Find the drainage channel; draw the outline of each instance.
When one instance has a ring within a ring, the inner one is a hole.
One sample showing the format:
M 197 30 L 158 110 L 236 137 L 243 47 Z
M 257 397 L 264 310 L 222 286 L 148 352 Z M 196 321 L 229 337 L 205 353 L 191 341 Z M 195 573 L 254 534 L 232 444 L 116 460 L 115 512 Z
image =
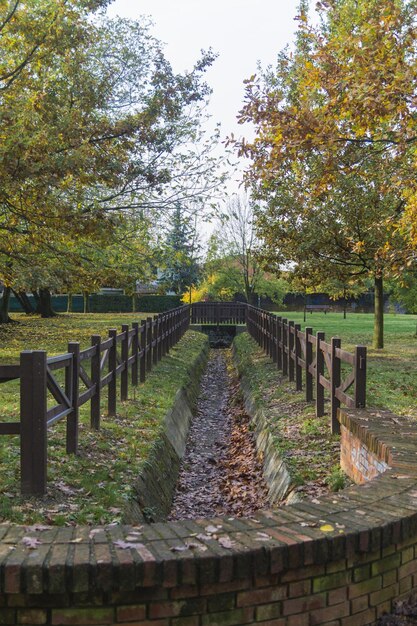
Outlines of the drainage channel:
M 230 349 L 211 349 L 206 370 L 202 378 L 200 395 L 197 404 L 196 414 L 190 427 L 185 454 L 182 463 L 169 519 L 173 520 L 230 515 L 236 516 L 253 514 L 256 510 L 267 507 L 267 488 L 263 478 L 262 464 L 257 456 L 254 439 L 249 427 L 249 418 L 246 413 L 242 402 L 236 373 L 233 366 Z

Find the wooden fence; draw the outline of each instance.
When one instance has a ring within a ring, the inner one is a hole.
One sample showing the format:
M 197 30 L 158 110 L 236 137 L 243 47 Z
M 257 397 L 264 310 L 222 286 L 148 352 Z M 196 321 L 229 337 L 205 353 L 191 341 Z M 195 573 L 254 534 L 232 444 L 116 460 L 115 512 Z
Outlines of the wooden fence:
M 247 307 L 246 303 L 214 302 L 200 302 L 191 304 L 191 324 L 213 324 L 217 325 L 222 324 L 246 324 L 246 317 Z
M 190 305 L 186 305 L 133 324 L 131 328 L 123 324 L 121 334 L 114 329 L 109 330 L 108 339 L 102 340 L 99 334 L 91 337 L 91 347 L 80 351 L 80 343 L 72 342 L 68 344 L 68 353 L 48 358 L 46 351 L 25 351 L 20 353 L 20 365 L 0 365 L 0 383 L 20 379 L 20 422 L 0 423 L 0 435 L 20 434 L 21 492 L 27 495 L 42 495 L 46 492 L 47 470 L 47 429 L 58 420 L 66 418 L 66 449 L 68 453 L 76 453 L 78 446 L 78 432 L 79 408 L 90 400 L 90 422 L 93 429 L 99 430 L 101 395 L 103 388 L 108 387 L 108 415 L 115 415 L 117 404 L 117 379 L 120 378 L 120 398 L 122 402 L 128 398 L 129 379 L 134 386 L 146 379 L 147 372 L 178 342 L 189 326 L 190 320 Z M 61 371 L 58 381 L 56 371 Z M 49 406 L 52 397 L 54 404 Z
M 315 396 L 316 416 L 322 416 L 324 412 L 325 390 L 330 395 L 332 432 L 340 433 L 340 426 L 337 417 L 337 409 L 343 404 L 350 408 L 364 408 L 366 403 L 366 346 L 356 346 L 353 353 L 342 350 L 340 338 L 332 338 L 329 344 L 325 342 L 325 332 L 318 332 L 313 336 L 311 327 L 301 331 L 300 325 L 271 313 L 248 305 L 247 316 L 247 327 L 250 334 L 273 360 L 276 365 L 289 380 L 295 382 L 297 390 L 302 390 L 304 384 L 307 401 L 312 401 Z
M 337 409 L 343 404 L 350 408 L 366 407 L 366 346 L 356 346 L 353 353 L 342 350 L 340 339 L 334 338 L 326 344 L 324 332 L 312 333 L 311 327 L 301 331 L 300 325 L 253 306 L 239 303 L 210 303 L 185 305 L 137 323 L 122 326 L 122 333 L 112 328 L 104 341 L 99 335 L 92 336 L 90 348 L 80 350 L 80 343 L 70 342 L 66 354 L 49 357 L 45 351 L 23 351 L 20 356 L 20 365 L 0 365 L 0 383 L 20 379 L 20 422 L 0 422 L 0 435 L 20 435 L 21 461 L 21 492 L 28 495 L 43 495 L 46 491 L 47 469 L 47 429 L 58 420 L 66 418 L 66 448 L 68 453 L 77 453 L 79 408 L 90 400 L 90 425 L 97 431 L 100 427 L 102 389 L 107 388 L 108 415 L 116 414 L 118 378 L 120 378 L 120 398 L 122 402 L 128 398 L 129 380 L 133 386 L 146 380 L 146 375 L 183 335 L 191 322 L 197 324 L 246 324 L 249 332 L 282 372 L 301 391 L 304 385 L 307 402 L 315 399 L 317 417 L 324 414 L 325 391 L 330 395 L 332 431 L 339 432 Z

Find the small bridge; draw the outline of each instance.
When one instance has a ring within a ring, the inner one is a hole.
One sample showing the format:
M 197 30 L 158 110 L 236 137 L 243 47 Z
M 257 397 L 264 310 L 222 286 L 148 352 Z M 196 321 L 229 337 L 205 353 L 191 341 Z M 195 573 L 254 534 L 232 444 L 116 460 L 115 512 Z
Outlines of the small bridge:
M 199 302 L 191 304 L 191 324 L 195 325 L 200 324 L 213 324 L 217 325 L 224 324 L 237 325 L 246 324 L 247 312 L 247 303 L 223 302 Z

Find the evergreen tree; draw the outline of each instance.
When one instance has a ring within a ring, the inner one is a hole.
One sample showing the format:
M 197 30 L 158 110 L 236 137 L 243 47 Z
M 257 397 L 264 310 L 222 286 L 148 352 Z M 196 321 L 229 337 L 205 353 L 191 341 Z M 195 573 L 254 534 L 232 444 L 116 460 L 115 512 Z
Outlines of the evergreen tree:
M 198 256 L 200 249 L 197 232 L 196 216 L 187 215 L 185 211 L 180 204 L 177 204 L 170 220 L 169 230 L 166 240 L 165 263 L 165 268 L 161 280 L 161 284 L 168 290 L 173 291 L 177 294 L 182 294 L 189 290 L 199 279 L 200 270 L 198 262 Z

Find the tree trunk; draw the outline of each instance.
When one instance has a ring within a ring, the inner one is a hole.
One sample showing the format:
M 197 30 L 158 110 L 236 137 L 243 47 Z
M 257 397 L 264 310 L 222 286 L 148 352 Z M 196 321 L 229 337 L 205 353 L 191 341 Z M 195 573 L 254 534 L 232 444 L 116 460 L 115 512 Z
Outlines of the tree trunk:
M 40 314 L 41 311 L 40 310 L 41 305 L 40 304 L 40 298 L 39 294 L 37 290 L 33 290 L 32 292 L 35 302 L 35 313 Z
M 11 322 L 9 315 L 9 308 L 11 289 L 10 287 L 4 287 L 3 294 L 0 300 L 0 323 L 7 323 Z
M 89 301 L 89 292 L 84 291 L 83 294 L 83 311 L 84 313 L 88 313 L 90 312 Z
M 73 312 L 73 295 L 72 293 L 68 293 L 67 296 L 67 313 Z
M 56 314 L 52 307 L 52 302 L 50 290 L 47 288 L 40 288 L 39 291 L 39 311 L 42 318 L 50 318 L 56 316 Z
M 383 309 L 384 305 L 383 298 L 383 280 L 382 276 L 375 276 L 374 285 L 374 326 L 373 343 L 373 347 L 377 349 L 381 349 L 384 347 L 383 336 Z
M 344 289 L 343 298 L 343 319 L 346 319 L 347 313 L 347 298 L 346 289 Z
M 24 291 L 16 292 L 16 291 L 12 289 L 12 291 L 16 298 L 19 302 L 24 312 L 28 315 L 34 314 L 36 312 L 35 311 L 27 295 Z

